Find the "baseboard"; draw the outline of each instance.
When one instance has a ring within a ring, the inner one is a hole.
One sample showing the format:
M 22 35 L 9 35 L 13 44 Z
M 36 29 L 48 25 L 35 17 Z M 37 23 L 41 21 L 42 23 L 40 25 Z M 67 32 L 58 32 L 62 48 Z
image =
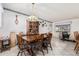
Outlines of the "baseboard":
M 62 40 L 64 41 L 75 42 L 77 41 L 74 40 Z

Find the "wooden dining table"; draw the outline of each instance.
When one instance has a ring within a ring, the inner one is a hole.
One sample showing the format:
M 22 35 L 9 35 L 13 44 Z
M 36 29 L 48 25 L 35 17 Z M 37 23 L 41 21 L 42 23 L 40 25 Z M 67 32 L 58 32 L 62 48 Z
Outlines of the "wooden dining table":
M 34 38 L 36 37 L 32 36 L 23 36 L 22 39 L 27 41 L 29 43 L 34 41 L 35 39 Z
M 30 43 L 31 42 L 35 41 L 37 37 L 38 39 L 38 35 L 40 35 L 41 34 L 36 34 L 34 35 L 24 35 L 23 34 L 22 39 L 25 40 Z M 45 34 L 42 35 L 44 35 L 44 39 L 47 38 L 46 32 Z
M 31 42 L 33 42 L 37 41 L 38 36 L 42 34 L 36 34 L 38 35 L 23 35 L 22 38 L 27 44 L 28 45 L 30 46 Z M 32 49 L 33 48 L 29 48 L 30 52 L 31 50 L 32 55 L 36 55 L 35 54 Z M 44 35 L 43 39 L 45 40 L 47 37 L 47 35 L 45 34 L 42 35 Z

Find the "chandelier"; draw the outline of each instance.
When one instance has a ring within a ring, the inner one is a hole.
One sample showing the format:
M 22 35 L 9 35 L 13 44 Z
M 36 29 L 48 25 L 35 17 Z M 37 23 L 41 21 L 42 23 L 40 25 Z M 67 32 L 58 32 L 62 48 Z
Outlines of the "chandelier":
M 28 21 L 37 21 L 38 19 L 35 15 L 35 9 L 34 11 L 35 8 L 34 7 L 35 3 L 32 3 L 32 15 L 28 17 Z

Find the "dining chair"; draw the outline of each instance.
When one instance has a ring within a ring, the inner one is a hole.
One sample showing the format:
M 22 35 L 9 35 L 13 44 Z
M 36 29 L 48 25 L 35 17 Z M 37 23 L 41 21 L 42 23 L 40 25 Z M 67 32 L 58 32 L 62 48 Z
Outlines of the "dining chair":
M 0 33 L 0 52 L 2 52 L 2 33 Z
M 26 43 L 25 46 L 27 46 L 27 49 L 26 49 L 28 51 L 29 55 L 34 56 L 34 54 L 32 50 L 31 43 L 33 41 L 31 39 L 33 39 L 33 37 L 31 35 L 28 35 L 26 37 L 27 40 L 25 40 Z M 29 40 L 29 41 L 28 41 Z
M 16 33 L 14 32 L 10 32 L 10 37 L 9 35 L 10 41 L 10 46 L 11 48 L 16 46 L 16 39 L 17 41 L 16 37 Z
M 77 45 L 75 51 L 76 49 L 76 55 L 78 53 L 79 49 L 79 34 L 77 35 L 77 39 L 76 43 Z
M 0 40 L 0 51 L 1 53 L 3 49 L 2 48 L 2 40 Z
M 78 37 L 79 34 L 78 31 L 75 31 L 74 33 L 74 37 L 76 42 L 76 46 L 75 44 L 74 50 L 76 50 L 78 43 L 79 40 Z
M 52 39 L 52 33 L 48 33 L 47 36 L 46 40 L 47 46 L 51 48 L 52 51 L 51 39 Z
M 43 38 L 43 45 L 42 43 L 43 50 L 46 50 L 48 54 L 48 46 L 47 41 L 48 43 L 47 38 L 47 34 L 41 34 Z
M 35 55 L 36 55 L 37 51 L 41 51 L 43 55 L 45 55 L 43 49 L 42 45 L 43 43 L 43 37 L 40 35 L 34 35 L 34 39 L 33 37 L 34 41 L 30 43 L 31 48 Z M 36 53 L 35 54 L 35 52 L 36 52 Z
M 52 33 L 48 33 L 48 43 L 52 51 L 51 39 L 52 41 Z
M 21 53 L 21 57 L 24 52 L 24 55 L 27 55 L 25 54 L 27 47 L 24 46 L 22 37 L 22 33 L 19 33 L 17 36 L 18 46 L 20 50 L 19 51 L 17 55 L 18 57 Z
M 48 54 L 48 46 L 49 47 L 50 47 L 52 51 L 51 41 L 52 37 L 52 33 L 48 33 L 43 35 L 47 36 L 45 38 L 44 36 L 43 42 L 43 46 L 45 50 L 46 48 Z
M 42 52 L 43 55 L 45 55 L 43 49 L 43 45 L 42 47 L 43 43 L 43 37 L 40 33 L 39 36 L 38 34 L 36 39 L 37 39 L 36 45 L 36 49 Z

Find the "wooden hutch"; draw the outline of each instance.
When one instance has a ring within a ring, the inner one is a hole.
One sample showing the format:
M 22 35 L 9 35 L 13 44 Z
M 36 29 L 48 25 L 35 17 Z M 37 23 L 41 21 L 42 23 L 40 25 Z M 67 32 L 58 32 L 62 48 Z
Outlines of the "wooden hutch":
M 39 34 L 39 21 L 28 21 L 28 25 L 27 28 L 28 26 L 27 33 L 28 34 Z

